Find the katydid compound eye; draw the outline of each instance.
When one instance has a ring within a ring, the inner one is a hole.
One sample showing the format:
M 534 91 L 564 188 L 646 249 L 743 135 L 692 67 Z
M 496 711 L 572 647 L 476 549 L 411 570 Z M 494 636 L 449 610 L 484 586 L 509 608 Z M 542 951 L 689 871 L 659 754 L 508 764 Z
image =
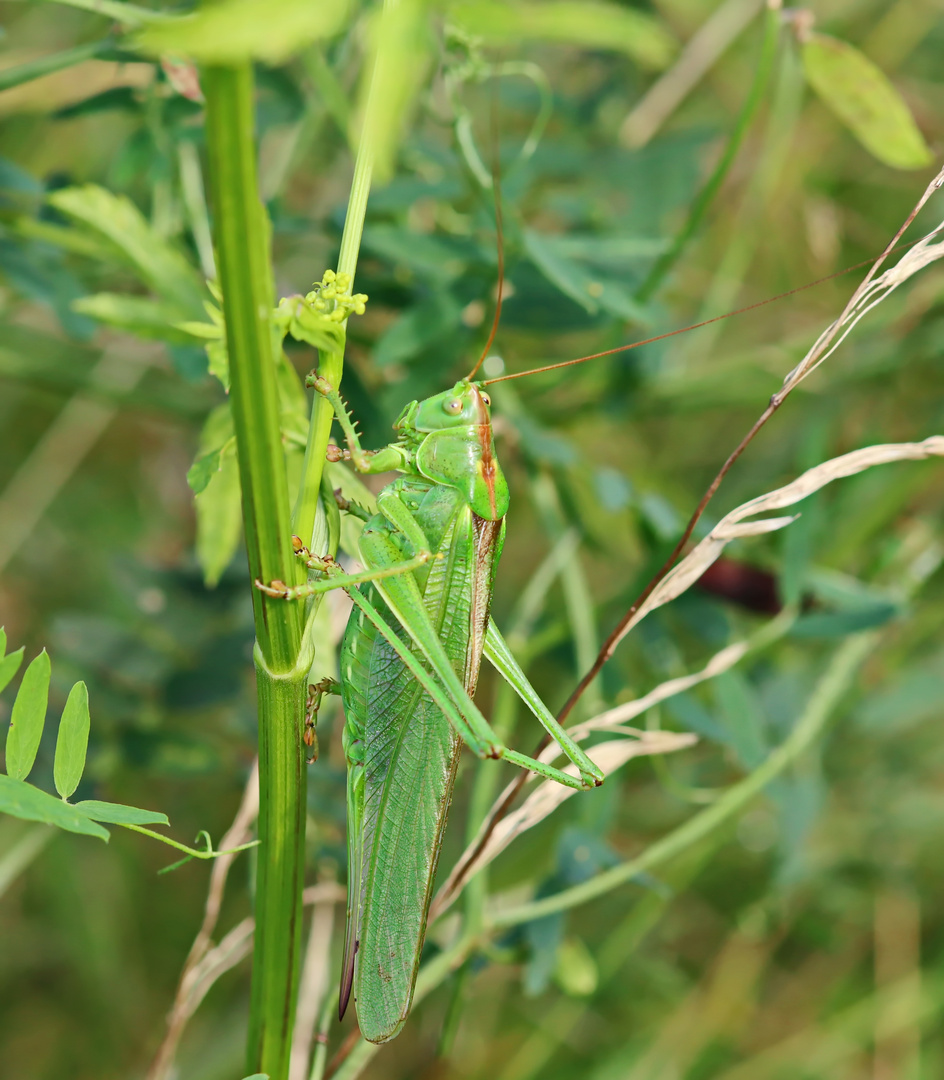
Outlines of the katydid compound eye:
M 462 402 L 458 399 L 452 399 L 444 403 L 443 407 L 446 412 L 451 415 L 458 415 L 462 410 Z
M 491 400 L 489 395 L 483 392 L 480 397 L 486 406 L 491 406 Z

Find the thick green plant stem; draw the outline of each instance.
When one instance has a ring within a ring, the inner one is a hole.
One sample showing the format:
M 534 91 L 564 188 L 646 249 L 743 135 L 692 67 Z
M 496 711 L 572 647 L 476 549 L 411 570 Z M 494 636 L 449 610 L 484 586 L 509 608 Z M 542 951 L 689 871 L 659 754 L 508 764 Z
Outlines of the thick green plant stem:
M 661 256 L 636 292 L 634 298 L 644 303 L 653 296 L 699 229 L 735 159 L 763 99 L 774 65 L 782 20 L 780 5 L 769 4 L 766 11 L 764 35 L 759 59 L 752 85 L 727 144 L 711 175 L 692 204 L 685 222 L 668 250 Z
M 253 76 L 249 63 L 237 66 L 209 66 L 202 71 L 202 86 L 206 97 L 209 170 L 218 271 L 222 292 L 231 382 L 231 406 L 237 442 L 245 530 L 251 579 L 293 581 L 296 573 L 289 523 L 289 499 L 280 427 L 270 314 L 273 305 L 266 222 L 258 194 L 253 129 Z M 286 1080 L 294 1015 L 300 948 L 304 826 L 304 759 L 302 738 L 307 668 L 300 660 L 302 606 L 271 599 L 253 587 L 259 720 L 260 793 L 258 877 L 247 1072 L 266 1072 L 272 1080 Z

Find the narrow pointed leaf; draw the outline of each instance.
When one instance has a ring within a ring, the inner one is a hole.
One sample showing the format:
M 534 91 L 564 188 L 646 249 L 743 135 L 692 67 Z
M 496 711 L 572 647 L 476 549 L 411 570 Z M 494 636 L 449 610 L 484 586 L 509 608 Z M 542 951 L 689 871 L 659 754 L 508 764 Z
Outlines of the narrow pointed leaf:
M 915 169 L 929 165 L 932 155 L 905 101 L 895 87 L 874 63 L 848 43 L 822 34 L 812 34 L 803 46 L 803 62 L 807 80 L 824 103 L 848 128 L 864 147 L 877 159 L 894 168 Z
M 44 649 L 31 663 L 25 673 L 13 706 L 11 720 L 6 742 L 6 766 L 8 775 L 14 779 L 25 780 L 33 766 L 42 735 L 47 705 L 51 665 L 48 655 Z
M 4 656 L 0 663 L 0 693 L 7 686 L 18 670 L 22 661 L 24 653 L 24 648 L 22 647 L 11 654 Z
M 0 92 L 7 90 L 79 64 L 94 58 L 101 53 L 114 49 L 114 42 L 110 38 L 77 46 L 73 48 L 43 56 L 25 63 L 7 68 L 0 73 Z
M 131 332 L 143 338 L 167 341 L 173 344 L 194 344 L 195 335 L 182 328 L 191 325 L 206 326 L 213 332 L 213 324 L 180 321 L 188 312 L 176 304 L 144 297 L 107 293 L 100 293 L 79 298 L 71 303 L 72 310 L 108 325 Z
M 169 825 L 169 821 L 166 815 L 162 813 L 109 802 L 93 800 L 86 800 L 75 804 L 75 809 L 92 820 L 104 822 L 110 824 L 124 824 L 147 825 L 152 824 Z
M 127 197 L 114 194 L 94 184 L 86 185 L 60 189 L 49 196 L 50 204 L 106 243 L 134 268 L 144 283 L 166 302 L 175 307 L 174 321 L 185 320 L 188 315 L 199 320 L 203 314 L 204 284 L 202 278 L 179 249 L 155 231 L 148 221 Z
M 56 789 L 63 799 L 67 799 L 76 790 L 85 767 L 90 722 L 87 686 L 81 680 L 72 687 L 61 717 L 54 760 L 54 780 Z
M 109 836 L 107 830 L 69 804 L 23 781 L 0 773 L 0 812 L 25 820 L 36 821 L 55 826 L 71 832 L 98 837 L 108 842 Z
M 204 488 L 195 498 L 197 522 L 196 556 L 204 575 L 204 583 L 211 588 L 217 584 L 239 545 L 242 529 L 241 493 L 235 445 L 221 453 L 218 471 L 211 474 Z

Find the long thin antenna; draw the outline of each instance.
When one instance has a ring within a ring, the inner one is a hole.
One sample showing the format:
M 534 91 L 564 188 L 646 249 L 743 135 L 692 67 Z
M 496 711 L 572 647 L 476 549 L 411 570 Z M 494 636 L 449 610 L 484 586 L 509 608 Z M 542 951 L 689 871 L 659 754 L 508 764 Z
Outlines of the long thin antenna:
M 500 178 L 500 156 L 498 138 L 498 123 L 497 100 L 493 93 L 492 101 L 491 120 L 493 148 L 492 183 L 496 229 L 498 273 L 496 307 L 490 334 L 479 359 L 467 377 L 470 381 L 477 372 L 488 355 L 496 336 L 499 326 L 502 308 L 504 285 L 504 244 L 501 189 Z
M 747 306 L 689 325 L 669 331 L 665 333 L 578 358 L 524 371 L 502 375 L 486 381 L 482 384 L 487 385 L 572 366 L 603 357 L 631 350 L 669 338 L 748 312 L 837 278 L 874 262 L 874 258 L 868 259 L 801 286 Z M 914 241 L 894 247 L 888 254 L 911 247 L 920 241 Z M 491 337 L 485 351 L 491 346 Z

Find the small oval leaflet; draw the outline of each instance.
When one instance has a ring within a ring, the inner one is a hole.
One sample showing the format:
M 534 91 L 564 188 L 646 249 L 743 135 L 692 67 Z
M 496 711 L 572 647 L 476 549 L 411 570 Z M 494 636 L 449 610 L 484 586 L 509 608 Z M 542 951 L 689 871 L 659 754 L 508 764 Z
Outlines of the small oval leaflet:
M 54 779 L 56 790 L 63 799 L 68 799 L 77 788 L 85 767 L 90 723 L 87 687 L 83 680 L 73 685 L 61 716 L 54 760 Z
M 23 647 L 0 659 L 0 693 L 7 686 L 17 672 L 22 661 L 25 649 Z
M 47 705 L 51 666 L 48 654 L 43 650 L 30 664 L 25 673 L 14 703 L 6 743 L 6 765 L 8 775 L 14 779 L 25 780 L 34 764 L 42 735 Z
M 39 822 L 60 828 L 70 832 L 96 837 L 107 842 L 110 836 L 106 829 L 76 808 L 24 781 L 0 773 L 0 812 L 23 820 Z
M 165 814 L 120 804 L 94 800 L 85 800 L 74 805 L 75 810 L 94 821 L 120 825 L 148 825 L 152 824 L 169 825 L 169 820 Z

